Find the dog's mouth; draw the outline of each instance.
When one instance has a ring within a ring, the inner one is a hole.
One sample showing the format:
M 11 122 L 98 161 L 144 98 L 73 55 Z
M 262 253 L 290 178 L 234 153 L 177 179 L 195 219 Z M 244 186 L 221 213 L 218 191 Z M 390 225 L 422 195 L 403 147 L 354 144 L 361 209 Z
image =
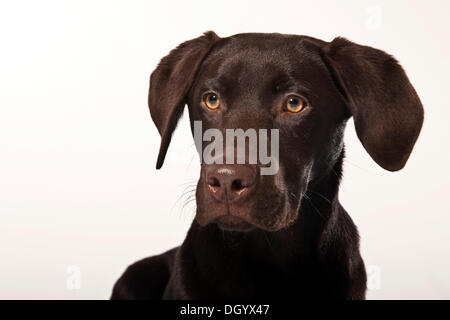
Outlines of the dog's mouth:
M 217 224 L 220 229 L 227 231 L 233 231 L 246 232 L 250 231 L 256 227 L 243 219 L 239 217 L 227 214 L 217 218 L 214 222 Z
M 277 197 L 271 197 L 269 205 L 256 202 L 256 206 L 254 202 L 249 203 L 228 205 L 227 203 L 216 203 L 208 205 L 209 210 L 205 210 L 201 201 L 198 205 L 195 219 L 200 226 L 204 227 L 211 223 L 216 225 L 220 230 L 227 231 L 235 231 L 246 232 L 258 229 L 270 232 L 277 231 L 291 224 L 296 216 L 284 200 L 282 196 Z

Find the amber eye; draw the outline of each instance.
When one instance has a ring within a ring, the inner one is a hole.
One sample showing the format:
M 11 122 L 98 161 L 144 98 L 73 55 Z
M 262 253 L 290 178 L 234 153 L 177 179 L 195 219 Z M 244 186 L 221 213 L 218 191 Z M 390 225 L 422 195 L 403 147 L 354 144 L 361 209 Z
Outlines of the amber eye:
M 306 105 L 306 102 L 301 98 L 297 96 L 289 96 L 287 100 L 286 101 L 286 110 L 289 112 L 293 113 L 297 113 L 303 110 Z
M 203 96 L 203 101 L 207 108 L 213 110 L 217 109 L 220 105 L 220 100 L 217 94 L 213 93 L 208 93 Z

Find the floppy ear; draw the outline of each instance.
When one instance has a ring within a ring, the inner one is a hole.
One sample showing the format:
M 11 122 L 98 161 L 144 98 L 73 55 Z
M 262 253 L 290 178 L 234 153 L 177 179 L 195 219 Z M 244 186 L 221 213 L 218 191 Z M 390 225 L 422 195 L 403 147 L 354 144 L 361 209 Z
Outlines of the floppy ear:
M 324 46 L 324 58 L 334 77 L 338 87 L 346 99 L 349 110 L 353 117 L 357 134 L 364 147 L 375 162 L 385 169 L 392 171 L 397 171 L 404 167 L 407 161 L 421 129 L 423 121 L 423 108 L 419 98 L 409 81 L 403 69 L 393 57 L 382 51 L 366 46 L 362 46 L 342 38 L 336 38 L 331 42 Z
M 174 130 L 181 115 L 185 104 L 185 98 L 189 90 L 201 63 L 211 49 L 214 44 L 219 38 L 214 32 L 210 31 L 197 38 L 184 42 L 162 59 L 151 75 L 148 102 L 151 116 L 161 136 L 161 143 L 156 168 L 161 168 Z

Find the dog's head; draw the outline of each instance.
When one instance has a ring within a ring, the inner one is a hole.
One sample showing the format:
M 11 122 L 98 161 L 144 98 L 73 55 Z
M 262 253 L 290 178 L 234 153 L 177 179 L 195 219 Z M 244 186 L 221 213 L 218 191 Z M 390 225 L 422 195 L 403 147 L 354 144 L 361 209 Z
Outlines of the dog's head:
M 353 115 L 357 135 L 370 156 L 382 167 L 391 171 L 399 170 L 405 165 L 420 131 L 423 120 L 423 109 L 420 101 L 403 70 L 394 58 L 382 51 L 353 43 L 340 37 L 328 42 L 304 36 L 273 34 L 240 34 L 222 39 L 212 32 L 207 32 L 203 36 L 183 43 L 163 58 L 150 79 L 149 104 L 151 115 L 162 138 L 157 168 L 161 167 L 174 130 L 186 104 L 188 105 L 191 124 L 197 148 L 203 161 L 196 192 L 197 204 L 196 221 L 203 226 L 214 222 L 224 229 L 247 230 L 255 227 L 269 231 L 278 231 L 296 220 L 302 199 L 310 184 L 317 182 L 330 172 L 343 151 L 343 133 L 347 119 Z

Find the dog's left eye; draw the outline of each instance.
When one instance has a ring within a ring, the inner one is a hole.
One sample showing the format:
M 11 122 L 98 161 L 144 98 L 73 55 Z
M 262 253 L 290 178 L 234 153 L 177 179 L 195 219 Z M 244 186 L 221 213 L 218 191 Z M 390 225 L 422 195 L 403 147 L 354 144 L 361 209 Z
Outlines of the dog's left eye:
M 306 105 L 306 103 L 303 99 L 298 96 L 289 96 L 286 101 L 285 106 L 286 111 L 293 113 L 297 113 L 303 110 Z
M 203 96 L 203 101 L 207 108 L 213 110 L 217 109 L 220 105 L 220 100 L 217 94 L 213 93 L 208 93 Z

